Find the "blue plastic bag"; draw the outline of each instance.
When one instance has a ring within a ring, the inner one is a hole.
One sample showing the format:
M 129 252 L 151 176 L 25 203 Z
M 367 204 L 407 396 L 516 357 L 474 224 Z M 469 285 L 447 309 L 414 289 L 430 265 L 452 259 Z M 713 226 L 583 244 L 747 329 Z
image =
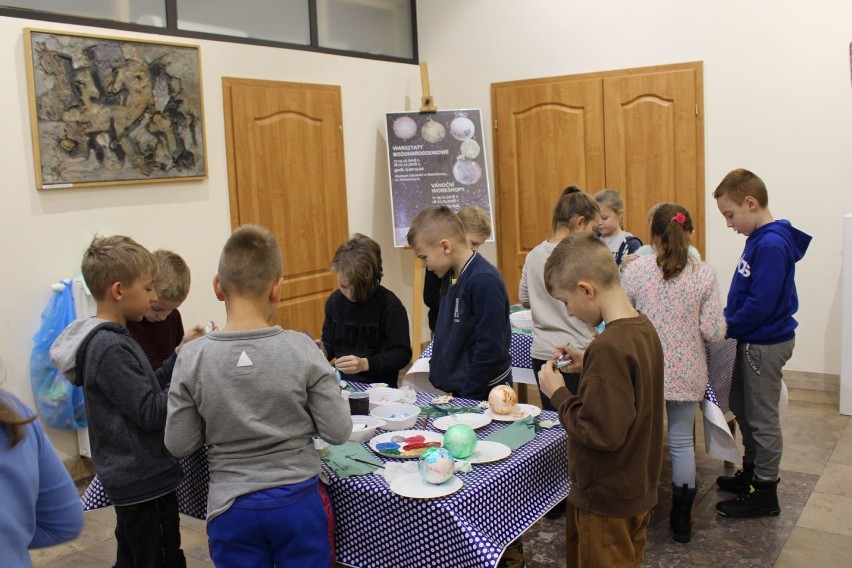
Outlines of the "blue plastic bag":
M 30 361 L 30 377 L 36 403 L 47 425 L 59 429 L 81 429 L 87 427 L 87 421 L 82 388 L 70 384 L 62 374 L 51 362 L 49 351 L 54 342 L 66 327 L 76 319 L 76 313 L 72 289 L 72 280 L 62 280 L 63 289 L 54 293 L 41 315 L 41 326 L 34 336 L 34 346 Z

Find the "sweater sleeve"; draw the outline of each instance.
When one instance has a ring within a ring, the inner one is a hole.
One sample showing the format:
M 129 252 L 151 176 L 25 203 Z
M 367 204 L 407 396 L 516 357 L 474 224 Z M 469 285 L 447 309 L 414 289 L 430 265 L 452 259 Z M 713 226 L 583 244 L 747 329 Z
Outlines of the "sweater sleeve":
M 381 343 L 383 347 L 380 352 L 368 357 L 369 370 L 362 374 L 367 377 L 380 376 L 391 374 L 396 374 L 411 361 L 412 353 L 409 330 L 409 322 L 405 308 L 396 296 L 388 291 L 380 322 Z
M 717 279 L 715 274 L 707 265 L 702 266 L 708 274 L 704 280 L 705 284 L 702 291 L 702 300 L 700 308 L 699 323 L 702 336 L 705 342 L 712 343 L 718 342 L 723 340 L 725 336 L 726 326 L 724 312 L 721 306 Z
M 166 447 L 173 456 L 180 457 L 190 454 L 205 442 L 204 425 L 203 419 L 199 412 L 194 395 L 195 374 L 191 360 L 190 353 L 185 353 L 175 364 L 175 368 L 168 396 L 168 415 L 166 420 L 164 441 Z
M 507 347 L 510 342 L 510 328 L 508 318 L 508 311 L 504 308 L 508 301 L 503 283 L 497 277 L 490 275 L 478 275 L 475 285 L 469 284 L 470 296 L 474 319 L 474 329 L 470 362 L 470 375 L 477 378 L 477 381 L 487 383 L 504 372 L 503 363 L 508 358 Z
M 326 302 L 325 307 L 325 317 L 322 329 L 322 340 L 327 356 L 329 362 L 337 357 L 334 347 L 335 326 L 332 314 L 333 314 L 333 293 Z
M 527 272 L 528 270 L 529 254 L 524 263 L 519 284 L 519 300 L 523 306 L 528 306 L 530 302 L 528 280 L 528 276 Z
M 784 277 L 789 270 L 785 256 L 779 249 L 769 246 L 756 248 L 750 267 L 751 273 L 751 283 L 747 296 L 734 313 L 726 313 L 729 336 L 737 338 L 746 337 L 762 326 L 776 311 L 781 298 L 784 287 Z
M 35 511 L 36 524 L 34 534 L 29 545 L 30 549 L 47 547 L 72 540 L 81 532 L 84 520 L 82 507 L 75 486 L 63 464 L 53 449 L 38 421 L 34 421 L 30 426 L 27 435 L 33 435 L 37 437 L 39 452 L 38 460 L 39 464 L 39 488 Z
M 106 398 L 134 424 L 142 430 L 153 431 L 163 428 L 166 419 L 167 403 L 167 392 L 163 391 L 148 362 L 139 360 L 127 345 L 115 344 L 106 349 L 94 375 L 99 388 Z
M 327 363 L 316 349 L 306 351 L 307 395 L 307 407 L 316 427 L 318 435 L 325 441 L 333 445 L 338 445 L 346 442 L 352 430 L 352 422 L 347 402 L 340 394 L 340 388 L 332 368 Z
M 438 310 L 440 305 L 440 301 L 441 279 L 434 273 L 427 270 L 424 277 L 423 300 L 426 306 L 431 310 Z

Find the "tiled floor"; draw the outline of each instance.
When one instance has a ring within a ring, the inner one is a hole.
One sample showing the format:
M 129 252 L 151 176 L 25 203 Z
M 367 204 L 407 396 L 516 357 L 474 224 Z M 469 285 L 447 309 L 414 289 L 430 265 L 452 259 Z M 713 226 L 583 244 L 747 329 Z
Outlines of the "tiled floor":
M 728 497 L 713 487 L 713 481 L 722 471 L 722 464 L 703 453 L 703 442 L 698 444 L 698 474 L 699 496 L 697 500 L 693 542 L 688 545 L 676 544 L 670 539 L 666 522 L 670 500 L 669 492 L 661 492 L 660 503 L 648 532 L 649 542 L 645 560 L 647 566 L 721 566 L 790 568 L 803 566 L 852 567 L 852 425 L 847 417 L 838 415 L 838 395 L 813 391 L 791 390 L 789 407 L 783 418 L 785 449 L 779 489 L 782 511 L 779 517 L 750 520 L 723 519 L 715 514 L 714 505 L 718 499 Z M 115 556 L 113 508 L 87 512 L 84 533 L 76 540 L 66 545 L 32 552 L 34 567 L 99 568 L 112 566 Z M 525 554 L 528 568 L 564 566 L 564 520 L 551 521 L 543 519 L 524 536 Z M 191 568 L 212 566 L 207 549 L 204 521 L 181 516 L 183 547 Z M 698 419 L 697 440 L 704 440 Z

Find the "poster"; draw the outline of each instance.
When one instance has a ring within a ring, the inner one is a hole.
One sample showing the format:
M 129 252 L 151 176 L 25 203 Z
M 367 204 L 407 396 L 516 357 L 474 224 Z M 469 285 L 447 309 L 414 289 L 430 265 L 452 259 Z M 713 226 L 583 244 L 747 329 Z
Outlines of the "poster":
M 388 113 L 386 119 L 389 170 L 395 247 L 407 247 L 406 236 L 412 219 L 423 208 L 434 205 L 446 205 L 455 211 L 464 206 L 478 206 L 485 210 L 493 222 L 480 109 L 475 109 L 441 111 L 433 113 L 408 112 Z

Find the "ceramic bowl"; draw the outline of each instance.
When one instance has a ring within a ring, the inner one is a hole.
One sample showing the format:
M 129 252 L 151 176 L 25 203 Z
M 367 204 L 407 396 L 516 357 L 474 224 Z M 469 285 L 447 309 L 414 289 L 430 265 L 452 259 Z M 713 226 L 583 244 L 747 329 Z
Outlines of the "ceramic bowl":
M 404 394 L 400 389 L 384 387 L 382 388 L 372 388 L 367 390 L 370 396 L 369 406 L 371 410 L 382 404 L 399 402 L 403 398 Z
M 350 441 L 362 443 L 372 439 L 375 435 L 377 428 L 384 428 L 387 423 L 383 420 L 372 416 L 352 415 L 353 429 L 349 437 Z
M 387 403 L 378 406 L 370 412 L 371 416 L 385 421 L 386 425 L 382 428 L 385 430 L 404 430 L 412 428 L 416 422 L 420 412 L 420 408 L 417 405 L 396 403 Z

